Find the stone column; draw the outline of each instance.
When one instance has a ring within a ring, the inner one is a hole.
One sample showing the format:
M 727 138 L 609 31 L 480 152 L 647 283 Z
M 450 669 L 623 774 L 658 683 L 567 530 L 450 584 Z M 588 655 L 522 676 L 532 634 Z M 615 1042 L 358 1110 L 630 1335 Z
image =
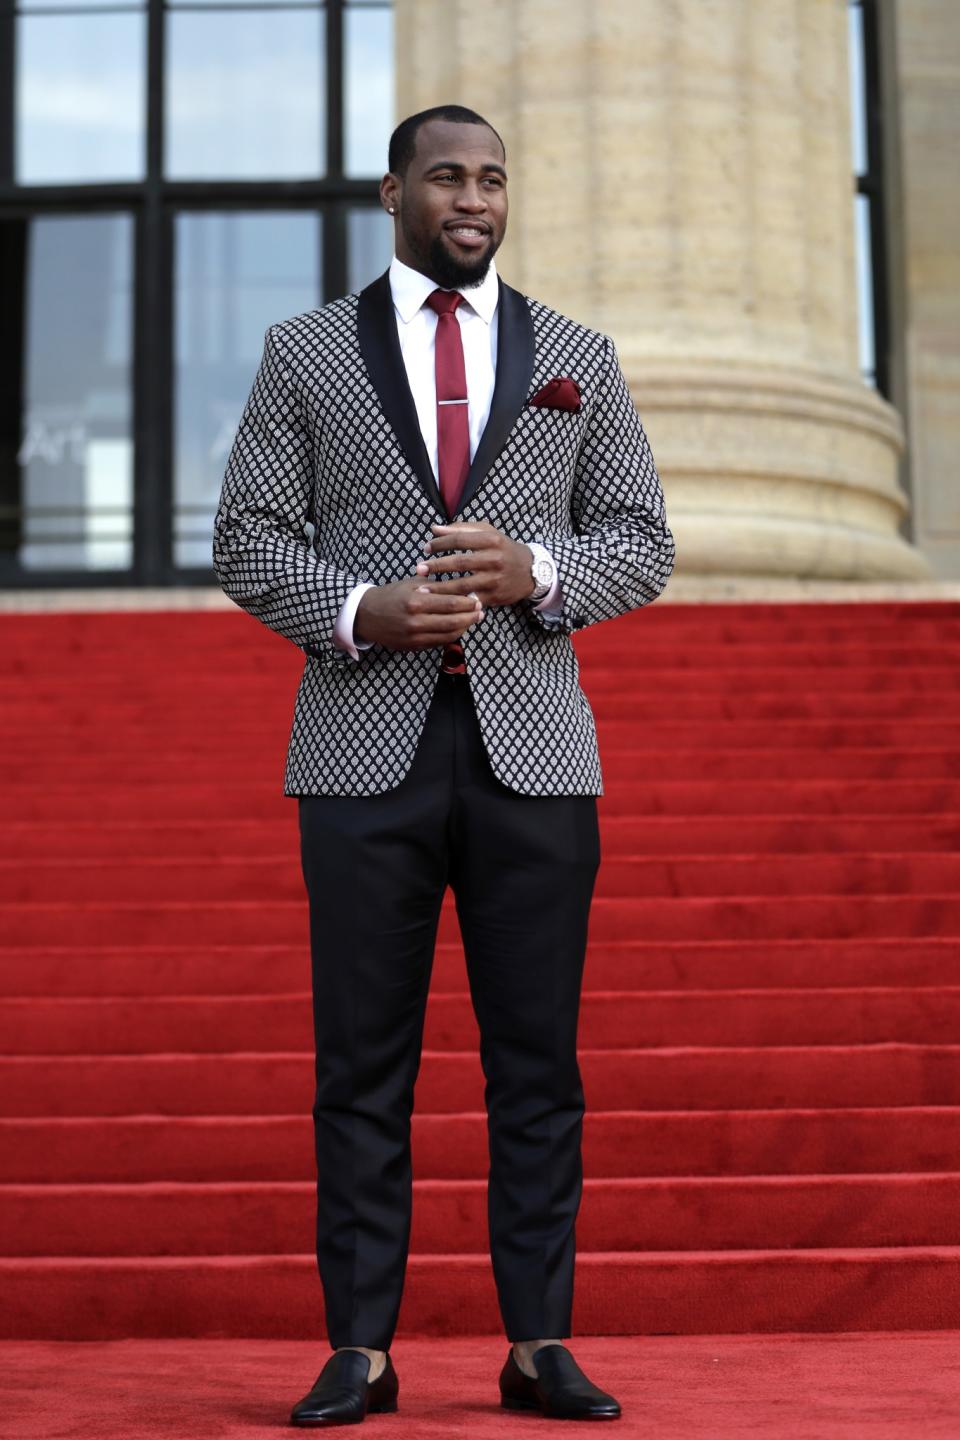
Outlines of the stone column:
M 660 467 L 678 543 L 678 570 L 688 573 L 907 579 L 928 575 L 927 563 L 898 533 L 907 505 L 896 478 L 903 440 L 899 415 L 860 380 L 858 369 L 846 9 L 842 0 L 616 0 L 397 0 L 397 72 L 400 115 L 450 100 L 485 113 L 505 137 L 513 210 L 498 268 L 512 284 L 613 337 Z
M 960 7 L 951 0 L 898 0 L 894 8 L 884 8 L 888 57 L 897 95 L 899 148 L 889 146 L 896 171 L 890 190 L 899 198 L 902 292 L 900 300 L 904 339 L 902 386 L 910 435 L 910 473 L 917 540 L 940 577 L 960 577 L 960 482 L 957 475 L 960 452 L 960 186 L 957 182 L 957 155 L 960 144 Z

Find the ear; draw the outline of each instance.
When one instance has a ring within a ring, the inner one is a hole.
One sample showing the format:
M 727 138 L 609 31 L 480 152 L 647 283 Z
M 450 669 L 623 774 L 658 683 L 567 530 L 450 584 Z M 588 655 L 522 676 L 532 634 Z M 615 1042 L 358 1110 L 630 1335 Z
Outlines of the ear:
M 401 188 L 401 182 L 397 176 L 388 172 L 382 179 L 380 185 L 380 198 L 384 208 L 391 214 L 396 214 L 399 209 Z

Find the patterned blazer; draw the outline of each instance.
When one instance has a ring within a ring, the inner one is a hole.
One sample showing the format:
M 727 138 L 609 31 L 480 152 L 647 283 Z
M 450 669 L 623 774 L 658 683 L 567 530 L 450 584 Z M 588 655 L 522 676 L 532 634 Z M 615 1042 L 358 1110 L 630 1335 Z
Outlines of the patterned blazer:
M 662 591 L 673 566 L 674 548 L 654 460 L 609 338 L 580 325 L 500 282 L 498 356 L 492 406 L 454 518 L 446 514 L 426 451 L 400 353 L 388 273 L 365 290 L 268 328 L 260 365 L 229 457 L 214 527 L 212 563 L 227 596 L 306 652 L 286 761 L 284 794 L 366 795 L 393 789 L 409 770 L 438 678 L 442 650 L 396 651 L 374 644 L 355 661 L 331 643 L 335 620 L 348 592 L 363 579 L 380 585 L 412 575 L 433 522 L 485 520 L 519 542 L 542 542 L 556 560 L 564 605 L 559 615 L 542 614 L 528 601 L 493 607 L 462 638 L 469 683 L 491 768 L 506 787 L 530 795 L 603 793 L 593 713 L 580 685 L 571 632 L 649 603 Z M 579 384 L 582 405 L 575 411 L 530 405 L 530 399 L 551 379 L 568 375 Z

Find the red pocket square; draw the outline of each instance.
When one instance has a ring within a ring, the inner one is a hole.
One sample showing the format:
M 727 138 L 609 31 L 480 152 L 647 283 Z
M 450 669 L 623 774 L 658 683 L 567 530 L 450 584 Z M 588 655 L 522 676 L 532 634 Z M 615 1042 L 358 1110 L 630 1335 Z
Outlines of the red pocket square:
M 560 409 L 570 411 L 578 411 L 581 403 L 581 393 L 576 381 L 569 377 L 557 377 L 548 381 L 529 403 L 533 406 Z

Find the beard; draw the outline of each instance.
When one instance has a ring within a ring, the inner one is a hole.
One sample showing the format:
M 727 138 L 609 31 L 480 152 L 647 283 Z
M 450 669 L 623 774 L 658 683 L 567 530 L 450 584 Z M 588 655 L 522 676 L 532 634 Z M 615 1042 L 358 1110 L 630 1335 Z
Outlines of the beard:
M 470 259 L 461 259 L 450 253 L 441 235 L 434 236 L 426 253 L 416 236 L 410 234 L 404 225 L 404 237 L 410 250 L 417 258 L 419 269 L 433 279 L 440 288 L 453 290 L 472 287 L 481 284 L 489 271 L 490 264 L 499 244 L 492 235 L 486 249 Z
M 489 246 L 472 260 L 461 260 L 449 252 L 440 236 L 436 236 L 431 244 L 429 255 L 430 274 L 440 287 L 446 289 L 461 289 L 481 284 L 487 274 L 497 247 L 492 237 Z

